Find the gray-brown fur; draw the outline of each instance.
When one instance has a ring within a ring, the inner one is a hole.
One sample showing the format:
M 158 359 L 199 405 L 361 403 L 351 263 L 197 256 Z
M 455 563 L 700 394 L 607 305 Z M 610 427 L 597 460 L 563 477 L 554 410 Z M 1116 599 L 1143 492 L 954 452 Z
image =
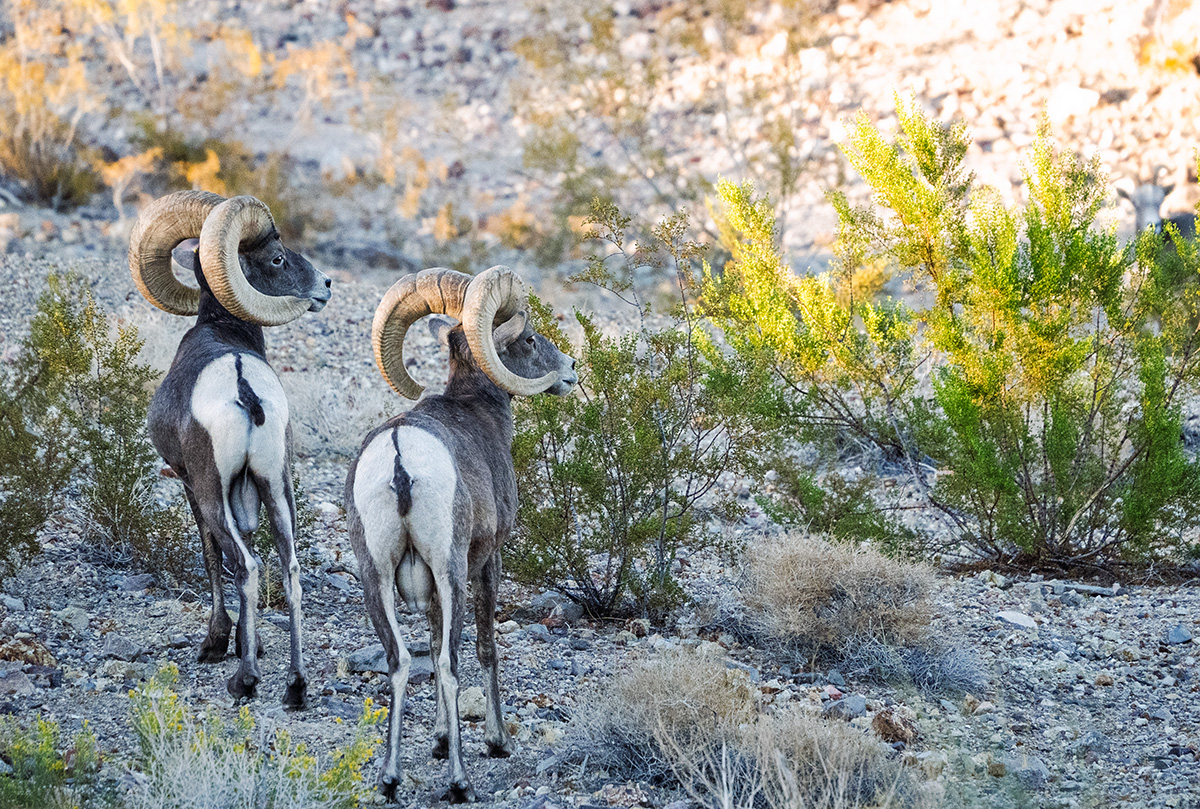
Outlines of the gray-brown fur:
M 249 377 L 252 362 L 263 380 L 275 378 L 266 361 L 263 328 L 234 317 L 209 291 L 193 245 L 186 242 L 173 252 L 176 262 L 193 271 L 202 290 L 197 323 L 183 337 L 171 367 L 150 404 L 148 422 L 151 439 L 159 453 L 181 479 L 201 537 L 203 556 L 213 598 L 213 613 L 198 658 L 203 662 L 219 662 L 226 656 L 232 624 L 224 603 L 222 576 L 226 567 L 232 572 L 241 600 L 236 642 L 239 667 L 226 684 L 234 698 L 253 698 L 260 677 L 257 660 L 263 650 L 254 625 L 257 600 L 259 562 L 249 544 L 249 535 L 257 526 L 260 506 L 265 505 L 284 571 L 284 588 L 291 620 L 291 658 L 283 704 L 292 709 L 306 705 L 306 674 L 301 652 L 299 570 L 295 555 L 295 509 L 291 475 L 291 425 L 283 426 L 283 445 L 273 448 L 281 462 L 269 470 L 251 468 L 252 461 L 236 469 L 219 469 L 213 435 L 195 411 L 197 386 L 205 374 L 231 356 L 235 377 L 220 395 L 243 414 L 216 426 L 217 440 L 228 442 L 225 432 L 252 435 L 268 421 L 264 405 L 279 407 L 279 402 L 266 402 Z M 282 246 L 275 232 L 238 254 L 247 280 L 261 292 L 312 299 L 310 311 L 318 311 L 330 297 L 330 281 L 304 258 Z
M 490 756 L 510 756 L 514 745 L 501 716 L 494 620 L 501 571 L 500 549 L 513 527 L 517 511 L 517 488 L 511 453 L 513 430 L 511 397 L 476 366 L 461 327 L 435 317 L 433 328 L 450 348 L 450 379 L 443 394 L 423 396 L 412 409 L 375 429 L 367 437 L 349 473 L 345 493 L 351 542 L 359 561 L 367 610 L 387 655 L 392 694 L 388 741 L 379 784 L 386 798 L 393 799 L 400 780 L 400 744 L 404 693 L 411 659 L 395 626 L 396 593 L 428 616 L 437 695 L 433 756 L 450 760 L 449 800 L 460 802 L 476 798 L 463 766 L 457 707 L 458 656 L 468 580 L 473 590 L 477 656 L 484 672 L 487 703 L 485 739 Z M 546 392 L 563 396 L 575 385 L 574 361 L 529 328 L 522 313 L 492 332 L 502 360 L 509 370 L 531 379 L 556 370 L 560 377 Z M 395 465 L 403 465 L 411 479 L 411 508 L 407 518 L 393 517 L 381 510 L 363 513 L 362 505 L 397 508 L 394 490 Z M 450 514 L 451 534 L 442 538 L 448 547 L 421 534 L 420 525 L 440 526 L 439 515 Z M 430 480 L 443 448 L 450 461 L 447 480 Z M 390 430 L 386 444 L 375 442 Z

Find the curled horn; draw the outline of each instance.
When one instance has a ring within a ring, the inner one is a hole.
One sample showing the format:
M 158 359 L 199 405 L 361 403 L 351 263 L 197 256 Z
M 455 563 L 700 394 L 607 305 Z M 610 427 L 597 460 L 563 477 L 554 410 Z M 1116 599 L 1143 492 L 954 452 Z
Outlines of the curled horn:
M 269 296 L 255 289 L 245 278 L 238 257 L 239 244 L 266 239 L 275 233 L 275 224 L 267 206 L 256 198 L 249 196 L 237 196 L 222 202 L 211 211 L 200 234 L 200 263 L 209 286 L 217 300 L 237 318 L 263 326 L 281 325 L 296 319 L 309 309 L 311 301 L 291 296 Z
M 404 337 L 412 323 L 431 313 L 445 314 L 460 320 L 466 293 L 473 280 L 471 276 L 447 269 L 435 268 L 406 276 L 397 281 L 387 292 L 377 308 L 372 325 L 372 343 L 377 364 L 390 386 L 400 394 L 411 399 L 418 399 L 425 389 L 413 380 L 405 368 L 403 352 Z
M 209 214 L 226 199 L 210 192 L 189 190 L 175 193 L 159 198 L 146 207 L 139 216 L 131 234 L 128 258 L 133 279 L 138 289 L 149 302 L 163 310 L 175 315 L 196 315 L 199 307 L 199 290 L 181 283 L 174 275 L 171 265 L 171 252 L 182 241 L 200 236 Z
M 499 387 L 514 395 L 532 395 L 546 391 L 558 380 L 558 372 L 550 372 L 538 378 L 526 378 L 513 373 L 500 360 L 493 338 L 494 327 L 523 312 L 527 304 L 527 292 L 521 278 L 508 267 L 495 266 L 475 276 L 467 290 L 460 320 L 477 364 Z

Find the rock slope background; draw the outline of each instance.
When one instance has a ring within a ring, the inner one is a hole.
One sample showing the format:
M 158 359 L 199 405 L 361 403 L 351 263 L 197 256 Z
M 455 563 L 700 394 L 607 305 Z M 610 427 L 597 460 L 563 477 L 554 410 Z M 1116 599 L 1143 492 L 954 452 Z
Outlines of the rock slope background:
M 372 362 L 367 333 L 376 301 L 401 272 L 441 262 L 476 269 L 499 262 L 516 265 L 558 309 L 612 307 L 593 291 L 563 285 L 572 253 L 539 253 L 558 227 L 578 226 L 562 188 L 581 177 L 601 176 L 626 208 L 649 220 L 678 206 L 703 221 L 705 185 L 720 176 L 755 178 L 779 203 L 784 241 L 799 272 L 826 267 L 836 222 L 824 191 L 864 192 L 835 148 L 846 119 L 861 110 L 884 123 L 894 118 L 894 93 L 910 94 L 942 120 L 965 120 L 976 137 L 968 159 L 980 178 L 1014 201 L 1022 196 L 1021 158 L 1044 110 L 1062 147 L 1098 157 L 1114 182 L 1127 188 L 1152 177 L 1176 185 L 1164 211 L 1194 206 L 1200 20 L 1188 4 L 1172 2 L 859 2 L 809 8 L 798 4 L 619 2 L 593 10 L 574 3 L 360 0 L 341 3 L 191 0 L 172 7 L 186 34 L 159 90 L 136 85 L 114 67 L 102 31 L 87 42 L 90 92 L 79 135 L 107 165 L 141 150 L 135 111 L 151 110 L 189 139 L 243 143 L 260 164 L 279 159 L 287 181 L 273 187 L 295 213 L 296 238 L 335 279 L 335 301 L 322 313 L 271 331 L 269 351 L 296 409 L 300 477 L 318 516 L 305 550 L 306 641 L 315 710 L 287 716 L 275 708 L 287 646 L 282 614 L 266 613 L 264 682 L 254 715 L 323 751 L 345 741 L 362 700 L 383 690 L 339 506 L 346 459 L 368 428 L 406 406 L 387 390 Z M 917 716 L 922 735 L 901 754 L 950 805 L 968 787 L 972 800 L 1063 806 L 1188 806 L 1195 802 L 1200 734 L 1194 642 L 1200 597 L 1194 586 L 1099 588 L 1049 581 L 1016 581 L 987 573 L 939 580 L 929 626 L 975 653 L 988 685 L 979 693 L 938 698 L 833 670 L 799 671 L 764 648 L 685 613 L 671 627 L 586 621 L 555 595 L 504 586 L 501 652 L 507 716 L 518 726 L 519 754 L 502 763 L 472 756 L 468 764 L 480 795 L 495 805 L 662 805 L 689 798 L 650 783 L 628 784 L 594 768 L 560 765 L 573 719 L 619 671 L 672 648 L 715 644 L 726 665 L 743 670 L 769 702 L 845 703 L 846 720 L 862 723 L 899 704 Z M 190 701 L 228 711 L 223 669 L 193 662 L 209 613 L 203 589 L 169 588 L 153 571 L 107 569 L 90 561 L 78 527 L 64 522 L 46 534 L 44 554 L 8 583 L 0 603 L 0 707 L 25 719 L 42 715 L 74 727 L 86 717 L 114 762 L 131 751 L 126 690 L 165 661 L 178 663 Z M 21 185 L 4 180 L 0 216 L 0 267 L 7 290 L 0 308 L 0 351 L 12 361 L 48 272 L 84 274 L 105 307 L 147 337 L 146 360 L 165 370 L 187 322 L 154 310 L 134 292 L 123 260 L 130 219 L 161 178 L 134 174 L 125 189 L 64 213 L 23 201 Z M 428 759 L 433 693 L 418 666 L 406 732 L 409 805 L 428 805 L 444 781 L 443 766 Z M 681 567 L 681 579 L 701 605 L 737 588 L 737 571 L 699 555 Z M 416 334 L 416 378 L 437 385 L 445 364 L 432 342 Z M 15 3 L 0 11 L 0 30 L 7 39 L 33 6 Z M 226 182 L 202 149 L 191 170 L 196 183 Z M 1132 233 L 1132 212 L 1114 196 L 1108 218 L 1122 234 Z M 574 163 L 541 149 L 567 133 Z M 411 616 L 405 629 L 419 651 L 424 623 Z M 478 685 L 479 670 L 468 652 L 463 685 Z M 733 530 L 749 535 L 766 525 L 757 514 Z M 483 749 L 478 725 L 465 734 L 469 752 Z M 773 135 L 782 120 L 792 140 Z

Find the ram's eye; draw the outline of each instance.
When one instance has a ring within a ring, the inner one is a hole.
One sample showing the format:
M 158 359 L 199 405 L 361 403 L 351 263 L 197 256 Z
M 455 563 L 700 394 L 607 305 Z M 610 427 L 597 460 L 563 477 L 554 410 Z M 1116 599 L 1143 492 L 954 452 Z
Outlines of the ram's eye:
M 272 264 L 277 267 L 282 266 L 284 259 L 283 255 L 278 255 L 272 260 Z
M 532 335 L 527 338 L 526 343 L 531 346 L 535 344 L 535 339 Z

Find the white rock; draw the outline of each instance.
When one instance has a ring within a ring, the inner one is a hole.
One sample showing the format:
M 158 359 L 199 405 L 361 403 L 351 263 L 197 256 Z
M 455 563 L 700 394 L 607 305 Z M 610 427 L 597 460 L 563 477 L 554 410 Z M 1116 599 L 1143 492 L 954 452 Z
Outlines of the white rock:
M 486 701 L 482 688 L 478 686 L 472 686 L 460 691 L 458 700 L 460 718 L 466 721 L 479 721 L 485 719 Z
M 997 612 L 997 617 L 1007 623 L 1027 629 L 1037 629 L 1037 622 L 1031 617 L 1023 613 L 1010 610 Z

